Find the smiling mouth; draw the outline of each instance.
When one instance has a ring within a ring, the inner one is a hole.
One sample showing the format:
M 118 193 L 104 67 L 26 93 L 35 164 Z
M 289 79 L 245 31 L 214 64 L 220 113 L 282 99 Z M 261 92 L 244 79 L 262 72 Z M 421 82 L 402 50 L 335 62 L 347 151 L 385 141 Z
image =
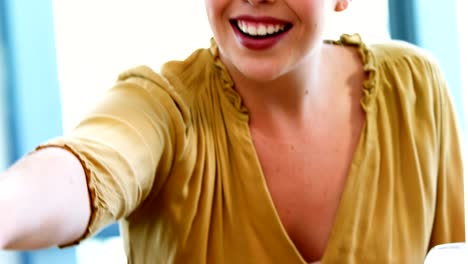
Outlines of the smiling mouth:
M 247 20 L 237 19 L 231 19 L 230 21 L 231 25 L 237 29 L 240 33 L 247 37 L 257 39 L 264 39 L 277 36 L 282 34 L 288 31 L 292 28 L 292 23 L 270 22 L 260 22 Z

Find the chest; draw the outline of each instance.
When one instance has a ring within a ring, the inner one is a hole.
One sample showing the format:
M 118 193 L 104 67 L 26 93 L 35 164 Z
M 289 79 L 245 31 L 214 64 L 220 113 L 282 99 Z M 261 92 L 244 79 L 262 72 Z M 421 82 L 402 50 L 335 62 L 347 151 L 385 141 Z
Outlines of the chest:
M 359 122 L 347 125 L 347 129 L 329 129 L 312 131 L 306 139 L 302 137 L 284 141 L 268 139 L 252 131 L 253 140 L 259 161 L 262 167 L 264 177 L 278 216 L 285 230 L 300 253 L 308 261 L 317 260 L 324 254 L 343 190 L 347 179 L 350 167 L 358 142 L 363 121 L 361 118 Z

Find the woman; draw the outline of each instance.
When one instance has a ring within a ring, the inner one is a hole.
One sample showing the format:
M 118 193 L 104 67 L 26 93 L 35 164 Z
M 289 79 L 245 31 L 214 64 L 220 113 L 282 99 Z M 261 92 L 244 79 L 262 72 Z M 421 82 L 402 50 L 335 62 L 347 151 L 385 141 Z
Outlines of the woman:
M 11 213 L 9 219 L 0 219 L 0 240 L 4 248 L 19 249 L 72 245 L 94 234 L 109 223 L 119 220 L 129 263 L 349 263 L 422 263 L 426 253 L 433 245 L 464 240 L 463 179 L 461 156 L 454 113 L 445 83 L 435 63 L 415 47 L 400 43 L 366 46 L 358 36 L 343 35 L 339 41 L 323 41 L 323 29 L 332 13 L 346 10 L 350 0 L 206 0 L 207 13 L 214 35 L 211 48 L 196 50 L 187 60 L 167 63 L 158 74 L 146 67 L 139 67 L 122 74 L 115 86 L 71 134 L 48 142 L 20 161 L 5 173 L 0 184 L 0 208 Z

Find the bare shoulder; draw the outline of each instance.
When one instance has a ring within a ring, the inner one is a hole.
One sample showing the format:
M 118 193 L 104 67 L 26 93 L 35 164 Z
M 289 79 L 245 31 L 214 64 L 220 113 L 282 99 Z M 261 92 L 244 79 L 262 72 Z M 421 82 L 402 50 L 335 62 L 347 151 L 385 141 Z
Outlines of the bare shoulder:
M 357 97 L 361 94 L 364 81 L 367 77 L 366 69 L 367 59 L 361 55 L 359 47 L 347 45 L 335 45 L 331 44 L 325 46 L 325 55 L 327 59 L 327 64 L 328 72 L 330 72 L 331 83 L 339 87 L 340 90 L 344 89 L 350 89 L 351 94 L 359 100 Z

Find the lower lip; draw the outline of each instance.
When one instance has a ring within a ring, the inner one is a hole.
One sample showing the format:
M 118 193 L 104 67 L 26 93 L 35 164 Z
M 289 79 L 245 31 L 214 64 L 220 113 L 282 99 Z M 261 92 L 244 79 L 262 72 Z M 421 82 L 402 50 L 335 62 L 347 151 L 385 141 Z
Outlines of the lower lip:
M 279 42 L 282 38 L 286 36 L 287 32 L 287 31 L 277 35 L 271 37 L 259 39 L 249 37 L 242 33 L 235 25 L 230 25 L 232 26 L 237 39 L 243 46 L 249 49 L 254 50 L 266 50 L 271 48 Z

